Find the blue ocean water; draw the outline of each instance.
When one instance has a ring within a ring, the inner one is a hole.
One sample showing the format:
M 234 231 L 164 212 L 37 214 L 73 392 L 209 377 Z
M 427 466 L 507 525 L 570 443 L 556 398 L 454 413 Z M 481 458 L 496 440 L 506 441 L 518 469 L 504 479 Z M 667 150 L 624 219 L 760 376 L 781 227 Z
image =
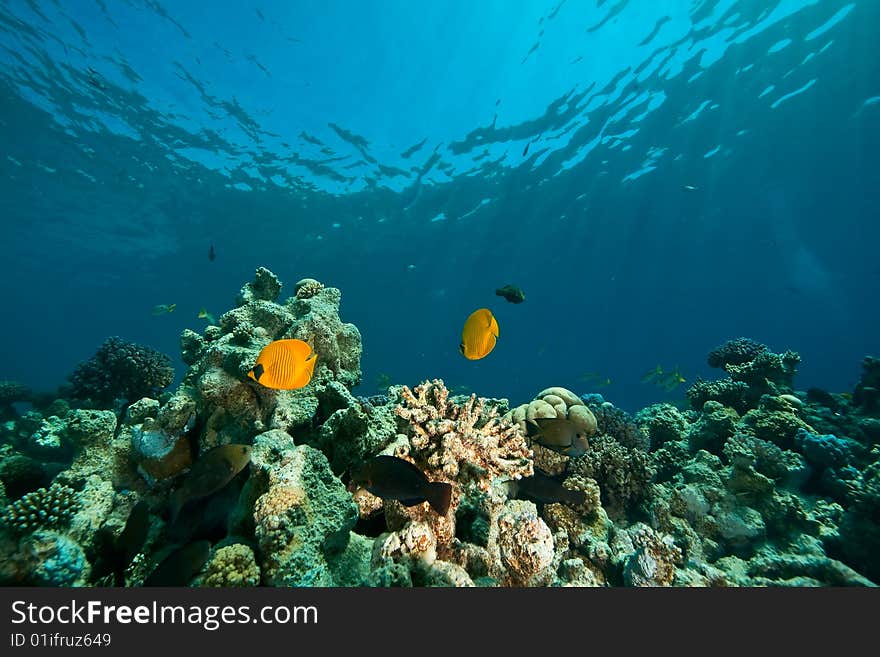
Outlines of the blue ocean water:
M 71 3 L 5 0 L 0 5 L 0 237 L 2 241 L 0 376 L 44 390 L 56 387 L 111 334 L 169 353 L 180 375 L 179 336 L 184 328 L 202 329 L 199 308 L 222 314 L 258 265 L 268 267 L 286 283 L 285 297 L 299 278 L 313 277 L 342 290 L 342 320 L 357 324 L 364 341 L 362 395 L 376 392 L 379 375 L 410 385 L 431 376 L 518 404 L 551 384 L 601 394 L 627 410 L 684 397 L 684 385 L 669 393 L 639 381 L 645 369 L 678 366 L 686 378 L 712 377 L 705 354 L 729 338 L 746 335 L 780 352 L 790 347 L 802 355 L 796 386 L 850 391 L 866 354 L 880 352 L 877 303 L 880 181 L 880 63 L 874 51 L 880 4 L 872 0 L 679 0 L 379 1 L 216 3 L 89 0 Z M 492 308 L 501 328 L 497 346 L 487 359 L 467 362 L 458 352 L 462 323 L 478 306 Z M 523 288 L 527 301 L 511 305 L 493 292 L 507 283 Z M 175 312 L 154 317 L 153 305 L 173 303 Z

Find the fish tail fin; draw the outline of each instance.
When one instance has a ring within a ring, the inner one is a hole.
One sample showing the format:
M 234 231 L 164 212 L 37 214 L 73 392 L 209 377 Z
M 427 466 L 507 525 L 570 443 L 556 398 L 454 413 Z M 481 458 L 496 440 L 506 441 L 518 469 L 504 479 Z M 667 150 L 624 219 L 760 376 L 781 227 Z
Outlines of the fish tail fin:
M 451 501 L 452 488 L 451 484 L 444 482 L 429 482 L 426 496 L 429 504 L 440 516 L 445 516 L 448 511 Z

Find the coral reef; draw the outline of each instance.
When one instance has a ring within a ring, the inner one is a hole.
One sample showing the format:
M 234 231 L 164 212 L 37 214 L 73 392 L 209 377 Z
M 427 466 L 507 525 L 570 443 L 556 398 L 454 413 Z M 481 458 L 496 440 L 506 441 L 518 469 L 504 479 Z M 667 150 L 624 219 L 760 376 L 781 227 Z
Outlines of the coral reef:
M 739 338 L 726 343 L 712 352 L 709 357 L 710 366 L 724 368 L 730 378 L 710 382 L 699 379 L 688 389 L 687 394 L 693 408 L 699 409 L 708 401 L 716 401 L 745 414 L 764 395 L 785 395 L 792 392 L 793 381 L 800 358 L 799 354 L 790 350 L 780 354 L 773 353 L 765 346 L 745 338 Z
M 855 408 L 861 412 L 866 414 L 880 412 L 880 359 L 868 355 L 863 362 L 863 372 L 852 394 L 852 402 Z
M 283 285 L 273 273 L 261 267 L 216 324 L 181 333 L 181 354 L 188 368 L 175 391 L 161 392 L 171 381 L 166 357 L 112 337 L 72 378 L 74 401 L 26 394 L 18 385 L 0 383 L 0 584 L 61 586 L 143 584 L 174 546 L 195 545 L 208 562 L 186 583 L 201 586 L 870 586 L 880 581 L 880 439 L 880 361 L 867 357 L 854 394 L 792 389 L 799 356 L 790 350 L 778 355 L 745 337 L 729 341 L 709 354 L 709 365 L 725 370 L 727 379 L 695 382 L 688 391 L 690 411 L 662 402 L 630 414 L 596 394 L 580 397 L 563 387 L 546 388 L 526 403 L 452 394 L 439 378 L 412 387 L 383 384 L 383 395 L 359 397 L 350 390 L 360 382 L 361 335 L 339 318 L 341 292 L 308 278 L 297 282 L 292 297 L 279 302 Z M 413 463 L 431 482 L 448 482 L 453 492 L 448 512 L 441 517 L 425 502 L 410 506 L 360 490 L 348 472 L 380 453 Z M 271 390 L 246 377 L 263 346 L 283 337 L 306 340 L 319 358 L 311 381 L 299 390 Z M 194 486 L 210 449 L 232 443 L 251 446 L 250 464 L 219 489 L 209 485 L 174 514 L 169 501 Z M 573 458 L 528 441 L 525 423 L 534 418 L 566 418 L 590 438 L 585 454 Z M 26 397 L 32 408 L 16 413 L 12 405 Z
M 596 416 L 598 433 L 610 436 L 617 442 L 626 448 L 647 451 L 651 448 L 649 434 L 635 423 L 625 411 L 597 396 L 589 399 L 586 403 Z
M 677 408 L 667 403 L 651 405 L 635 415 L 635 422 L 641 429 L 647 433 L 651 447 L 655 449 L 667 441 L 676 441 L 681 440 L 687 428 L 687 422 Z
M 116 399 L 121 398 L 130 402 L 148 396 L 153 396 L 173 382 L 174 372 L 170 359 L 165 355 L 149 347 L 127 342 L 116 336 L 107 339 L 91 359 L 79 364 L 70 377 L 72 398 L 88 401 L 101 407 L 110 407 Z

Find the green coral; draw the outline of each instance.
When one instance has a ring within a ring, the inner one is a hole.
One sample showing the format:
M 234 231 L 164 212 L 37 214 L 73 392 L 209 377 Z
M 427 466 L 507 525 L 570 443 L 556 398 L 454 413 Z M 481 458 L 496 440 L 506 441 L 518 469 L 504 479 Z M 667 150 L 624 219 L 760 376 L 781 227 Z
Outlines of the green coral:
M 721 450 L 728 438 L 734 435 L 739 417 L 738 413 L 732 408 L 725 406 L 719 402 L 710 400 L 705 402 L 698 420 L 691 425 L 687 433 L 687 437 L 691 451 L 702 449 L 718 454 Z
M 687 422 L 676 407 L 667 403 L 652 405 L 638 412 L 635 417 L 636 424 L 646 431 L 650 439 L 651 448 L 655 449 L 666 442 L 681 440 L 686 431 L 688 426 Z
M 792 405 L 776 396 L 765 395 L 761 398 L 758 408 L 747 412 L 743 417 L 739 425 L 741 430 L 763 440 L 772 442 L 784 449 L 791 449 L 794 445 L 794 441 L 799 429 L 804 429 L 812 433 L 817 432 L 800 418 Z
M 4 523 L 15 532 L 24 533 L 31 532 L 38 528 L 62 525 L 67 523 L 79 507 L 79 503 L 76 491 L 69 487 L 58 483 L 54 483 L 48 488 L 42 488 L 27 494 L 12 504 L 8 505 L 2 516 Z

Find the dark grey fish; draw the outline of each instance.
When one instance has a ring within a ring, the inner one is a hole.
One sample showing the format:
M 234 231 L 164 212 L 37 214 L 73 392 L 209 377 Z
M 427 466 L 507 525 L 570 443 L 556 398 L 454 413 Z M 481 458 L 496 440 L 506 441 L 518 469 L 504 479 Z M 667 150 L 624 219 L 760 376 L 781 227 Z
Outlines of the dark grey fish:
M 451 499 L 452 488 L 450 484 L 445 482 L 430 482 L 424 473 L 418 467 L 406 460 L 393 456 L 379 455 L 365 462 L 351 472 L 351 483 L 365 488 L 371 493 L 384 499 L 396 499 L 406 506 L 413 506 L 426 501 L 440 515 L 445 515 L 448 511 Z
M 186 586 L 199 571 L 208 559 L 210 554 L 211 543 L 206 540 L 190 543 L 174 551 L 162 560 L 145 580 L 142 586 Z
M 523 497 L 546 504 L 557 503 L 563 503 L 573 506 L 578 506 L 584 504 L 586 497 L 583 491 L 569 489 L 553 478 L 536 471 L 534 476 L 508 482 L 508 489 L 512 497 Z

